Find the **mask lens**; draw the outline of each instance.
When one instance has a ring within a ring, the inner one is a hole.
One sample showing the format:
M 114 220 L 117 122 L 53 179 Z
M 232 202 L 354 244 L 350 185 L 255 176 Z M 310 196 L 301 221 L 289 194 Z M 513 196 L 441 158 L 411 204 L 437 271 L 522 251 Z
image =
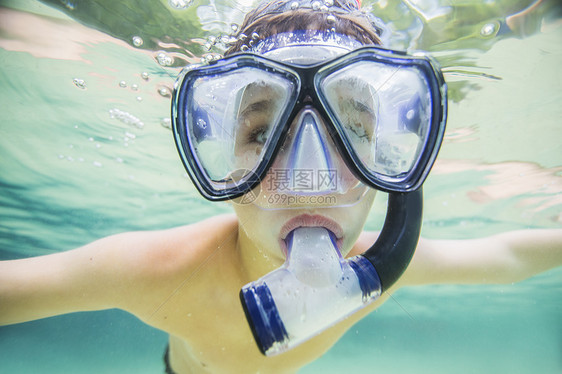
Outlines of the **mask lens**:
M 289 107 L 292 94 L 296 90 L 295 83 L 280 75 L 251 66 L 247 66 L 219 74 L 201 76 L 191 80 L 186 90 L 189 94 L 185 111 L 187 134 L 191 151 L 208 181 L 215 190 L 223 190 L 243 183 L 256 169 L 264 159 L 278 124 Z
M 399 179 L 406 176 L 416 165 L 427 139 L 431 120 L 431 109 L 430 96 L 424 76 L 413 66 L 383 64 L 376 61 L 360 61 L 338 70 L 325 77 L 321 84 L 321 90 L 329 110 L 336 119 L 339 128 L 358 159 L 369 172 L 385 179 Z

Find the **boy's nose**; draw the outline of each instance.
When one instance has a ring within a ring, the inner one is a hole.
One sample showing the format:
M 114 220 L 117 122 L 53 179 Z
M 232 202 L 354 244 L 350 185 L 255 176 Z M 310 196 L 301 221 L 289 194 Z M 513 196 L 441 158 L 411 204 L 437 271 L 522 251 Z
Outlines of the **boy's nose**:
M 295 192 L 323 193 L 327 186 L 318 179 L 319 173 L 326 172 L 334 167 L 331 153 L 334 151 L 330 145 L 327 136 L 324 125 L 320 123 L 320 117 L 312 108 L 305 108 L 297 117 L 298 121 L 292 125 L 295 126 L 295 134 L 289 147 L 289 151 L 285 166 L 291 171 L 289 174 L 292 179 L 290 184 Z

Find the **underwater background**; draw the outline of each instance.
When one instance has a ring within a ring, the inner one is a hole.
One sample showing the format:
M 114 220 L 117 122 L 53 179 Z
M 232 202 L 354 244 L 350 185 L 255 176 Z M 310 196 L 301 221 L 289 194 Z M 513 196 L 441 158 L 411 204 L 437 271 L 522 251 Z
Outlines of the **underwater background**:
M 220 55 L 253 2 L 246 0 L 195 1 L 183 0 L 137 1 L 82 0 L 18 1 L 0 0 L 0 260 L 22 258 L 72 249 L 108 235 L 126 231 L 162 229 L 191 223 L 232 210 L 227 204 L 206 202 L 191 184 L 176 153 L 169 120 L 171 91 L 182 66 Z M 428 51 L 441 63 L 450 94 L 448 127 L 440 156 L 424 187 L 425 201 L 423 237 L 449 239 L 475 238 L 510 230 L 562 227 L 562 13 L 560 1 L 372 0 L 364 2 L 385 26 L 385 42 L 389 48 Z M 512 285 L 441 285 L 399 289 L 386 304 L 353 327 L 324 357 L 302 369 L 299 373 L 562 373 L 562 267 Z M 113 310 L 66 315 L 0 328 L 0 373 L 163 373 L 162 357 L 168 337 L 123 311 Z M 386 198 L 380 193 L 365 229 L 376 230 L 382 226 Z

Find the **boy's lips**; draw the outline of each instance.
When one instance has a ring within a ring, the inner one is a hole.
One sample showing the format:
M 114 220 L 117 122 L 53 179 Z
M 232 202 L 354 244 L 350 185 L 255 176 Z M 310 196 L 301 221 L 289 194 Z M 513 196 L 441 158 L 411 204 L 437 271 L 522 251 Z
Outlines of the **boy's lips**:
M 281 246 L 286 256 L 287 250 L 285 240 L 290 232 L 300 227 L 323 227 L 329 230 L 335 235 L 337 248 L 341 250 L 343 239 L 343 230 L 339 224 L 336 221 L 321 215 L 302 214 L 292 218 L 284 224 L 280 231 L 280 242 Z

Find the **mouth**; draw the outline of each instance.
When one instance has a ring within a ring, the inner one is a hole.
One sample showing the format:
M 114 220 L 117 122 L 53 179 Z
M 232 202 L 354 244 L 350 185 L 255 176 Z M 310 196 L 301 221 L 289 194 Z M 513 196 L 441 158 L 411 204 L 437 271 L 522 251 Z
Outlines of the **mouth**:
M 331 219 L 321 215 L 302 214 L 291 219 L 284 224 L 280 232 L 279 242 L 285 256 L 287 256 L 287 248 L 286 239 L 289 234 L 294 230 L 301 227 L 322 227 L 327 229 L 335 236 L 337 248 L 341 252 L 343 241 L 343 237 L 344 235 L 343 230 L 337 222 Z

